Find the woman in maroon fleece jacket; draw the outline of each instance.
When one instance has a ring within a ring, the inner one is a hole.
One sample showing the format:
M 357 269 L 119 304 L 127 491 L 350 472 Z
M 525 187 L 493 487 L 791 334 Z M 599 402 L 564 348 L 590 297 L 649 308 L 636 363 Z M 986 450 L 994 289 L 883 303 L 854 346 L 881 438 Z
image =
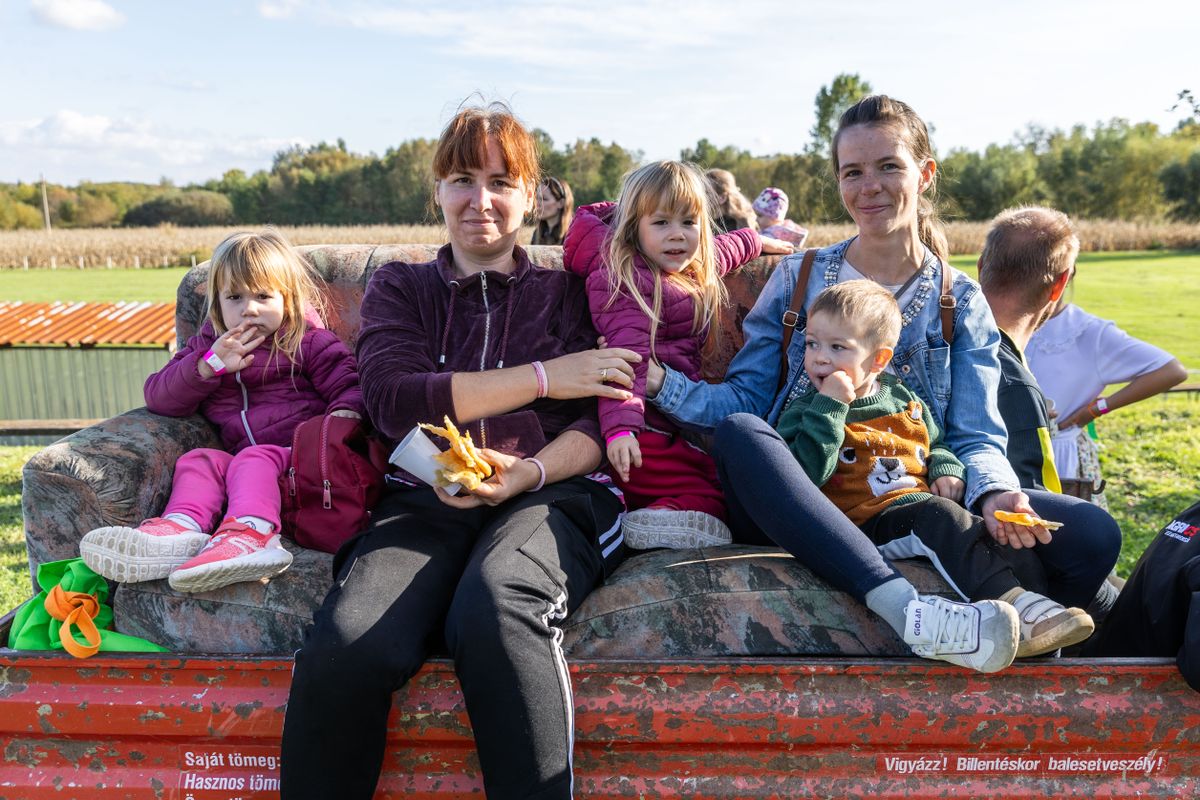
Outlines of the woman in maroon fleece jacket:
M 402 438 L 417 422 L 439 422 L 445 414 L 479 443 L 495 474 L 477 489 L 453 498 L 441 490 L 399 483 L 376 510 L 371 528 L 340 551 L 334 565 L 336 581 L 296 659 L 283 736 L 282 797 L 371 798 L 378 779 L 392 694 L 418 670 L 433 648 L 444 642 L 455 661 L 476 741 L 488 798 L 571 798 L 572 695 L 557 622 L 565 618 L 622 558 L 621 504 L 605 483 L 585 477 L 599 466 L 603 449 L 594 397 L 629 399 L 637 353 L 620 349 L 595 350 L 583 280 L 566 272 L 534 268 L 516 240 L 524 216 L 531 211 L 538 173 L 535 139 L 505 108 L 464 109 L 448 124 L 434 156 L 435 199 L 446 220 L 450 241 L 431 264 L 390 263 L 376 270 L 363 297 L 358 357 L 365 406 L 377 428 L 392 439 Z

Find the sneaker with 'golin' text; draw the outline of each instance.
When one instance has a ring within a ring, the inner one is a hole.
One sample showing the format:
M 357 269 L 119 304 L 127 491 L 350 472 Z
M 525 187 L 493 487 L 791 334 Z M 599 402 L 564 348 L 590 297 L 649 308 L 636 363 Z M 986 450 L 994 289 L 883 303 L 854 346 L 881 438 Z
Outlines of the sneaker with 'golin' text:
M 985 600 L 972 603 L 961 603 L 934 596 L 922 596 L 907 605 L 904 639 L 916 655 L 943 661 L 986 673 L 999 671 L 1010 665 L 1017 652 L 1019 633 L 1018 616 L 1012 605 L 996 600 Z
M 210 591 L 233 583 L 266 579 L 281 573 L 291 565 L 293 557 L 280 543 L 279 533 L 260 533 L 252 528 L 231 518 L 227 518 L 222 523 L 206 547 L 197 555 L 171 572 L 168 581 L 173 589 L 184 592 L 199 592 Z

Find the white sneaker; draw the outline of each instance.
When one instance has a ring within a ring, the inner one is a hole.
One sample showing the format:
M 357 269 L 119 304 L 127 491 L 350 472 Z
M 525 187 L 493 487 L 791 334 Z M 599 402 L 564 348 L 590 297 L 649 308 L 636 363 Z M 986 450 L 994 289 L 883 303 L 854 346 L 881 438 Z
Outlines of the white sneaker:
M 623 523 L 623 534 L 626 547 L 637 549 L 663 548 L 680 549 L 717 546 L 732 542 L 731 532 L 726 524 L 716 517 L 700 511 L 651 508 L 644 508 L 626 514 Z
M 904 641 L 911 646 L 914 653 L 922 657 L 940 660 L 986 673 L 999 671 L 1010 665 L 1017 652 L 1019 633 L 1018 614 L 1011 605 L 997 600 L 987 600 L 967 604 L 933 596 L 921 596 L 907 605 Z
M 1019 615 L 1020 637 L 1017 653 L 1018 658 L 1043 655 L 1086 640 L 1095 630 L 1093 619 L 1083 610 L 1078 608 L 1068 608 L 1040 594 L 1029 591 L 1023 591 L 1010 601 Z
M 119 583 L 148 581 L 166 578 L 174 568 L 194 557 L 212 538 L 206 533 L 191 530 L 170 519 L 149 518 L 136 527 L 120 526 L 103 527 L 90 531 L 81 540 L 80 553 L 86 565 L 99 575 Z

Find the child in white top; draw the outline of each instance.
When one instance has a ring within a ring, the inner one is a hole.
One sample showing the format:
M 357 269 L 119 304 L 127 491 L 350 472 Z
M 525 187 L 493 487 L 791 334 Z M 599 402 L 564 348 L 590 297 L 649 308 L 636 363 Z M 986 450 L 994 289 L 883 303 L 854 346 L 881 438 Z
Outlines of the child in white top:
M 1092 501 L 1107 509 L 1102 491 L 1094 441 L 1087 432 L 1088 423 L 1117 409 L 1162 392 L 1184 380 L 1187 374 L 1182 364 L 1167 351 L 1128 335 L 1114 323 L 1091 314 L 1066 301 L 1031 338 L 1025 353 L 1030 368 L 1046 397 L 1052 401 L 1058 414 L 1052 441 L 1054 462 L 1065 489 L 1068 481 L 1079 481 L 1098 488 L 1092 496 Z M 1126 386 L 1106 397 L 1102 393 L 1108 385 L 1127 382 Z

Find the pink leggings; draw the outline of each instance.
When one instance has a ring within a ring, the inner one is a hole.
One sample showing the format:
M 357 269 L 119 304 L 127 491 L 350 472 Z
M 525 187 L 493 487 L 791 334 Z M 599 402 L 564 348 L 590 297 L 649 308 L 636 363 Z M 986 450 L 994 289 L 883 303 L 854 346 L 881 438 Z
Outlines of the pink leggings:
M 224 510 L 227 517 L 252 516 L 267 520 L 279 531 L 281 498 L 278 482 L 290 462 L 290 448 L 271 445 L 253 445 L 233 455 L 221 450 L 202 448 L 185 453 L 176 463 L 171 495 L 163 514 L 182 513 L 196 521 L 206 533 L 214 531 Z

